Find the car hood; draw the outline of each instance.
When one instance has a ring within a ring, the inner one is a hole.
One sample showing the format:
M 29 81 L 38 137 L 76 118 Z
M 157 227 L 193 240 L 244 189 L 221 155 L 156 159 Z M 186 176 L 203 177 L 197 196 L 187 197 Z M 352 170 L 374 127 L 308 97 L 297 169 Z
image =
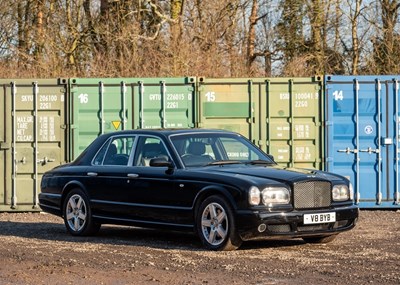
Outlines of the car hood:
M 290 181 L 294 182 L 296 181 L 312 179 L 329 180 L 343 180 L 343 177 L 332 173 L 326 172 L 321 171 L 313 169 L 309 169 L 289 168 L 276 165 L 261 166 L 247 165 L 221 165 L 223 166 L 207 167 L 208 171 L 212 172 L 216 172 L 237 175 L 243 175 L 247 176 L 274 180 L 279 181 Z

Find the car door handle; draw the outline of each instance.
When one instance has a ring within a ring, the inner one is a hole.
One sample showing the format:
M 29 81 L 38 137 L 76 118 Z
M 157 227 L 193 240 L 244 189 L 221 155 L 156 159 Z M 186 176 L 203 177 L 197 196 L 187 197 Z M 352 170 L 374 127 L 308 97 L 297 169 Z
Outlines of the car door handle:
M 138 178 L 139 176 L 140 175 L 133 173 L 131 173 L 126 175 L 130 178 Z
M 87 175 L 93 177 L 97 176 L 98 174 L 99 173 L 92 172 L 88 172 Z

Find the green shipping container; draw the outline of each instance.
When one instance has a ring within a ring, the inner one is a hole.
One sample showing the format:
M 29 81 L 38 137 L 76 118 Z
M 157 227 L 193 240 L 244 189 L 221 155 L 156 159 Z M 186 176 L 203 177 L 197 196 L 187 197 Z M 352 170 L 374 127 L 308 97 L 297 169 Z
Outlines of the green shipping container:
M 0 151 L 0 211 L 34 211 L 41 210 L 38 206 L 38 194 L 40 190 L 40 179 L 44 172 L 66 162 L 68 156 L 67 135 L 66 107 L 67 87 L 66 80 L 51 79 L 34 81 L 27 79 L 9 79 L 0 81 L 1 86 L 0 105 Z
M 265 151 L 271 154 L 281 166 L 323 169 L 323 119 L 323 90 L 323 82 L 320 77 L 304 78 L 217 78 L 212 79 L 199 77 L 198 82 L 198 126 L 204 128 L 212 128 L 232 130 L 242 134 Z
M 98 136 L 104 133 L 127 129 L 150 128 L 189 128 L 194 127 L 195 119 L 195 97 L 196 77 L 184 77 L 182 78 L 72 78 L 68 82 L 70 87 L 71 147 L 71 161 L 75 158 Z

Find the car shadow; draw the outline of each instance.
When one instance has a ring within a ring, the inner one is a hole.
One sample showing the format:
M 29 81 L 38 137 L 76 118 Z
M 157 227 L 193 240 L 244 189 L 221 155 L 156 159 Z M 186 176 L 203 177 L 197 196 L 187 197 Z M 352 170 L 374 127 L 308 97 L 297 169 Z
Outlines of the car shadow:
M 60 223 L 50 222 L 36 222 L 4 221 L 0 221 L 0 236 L 12 236 L 24 238 L 31 238 L 49 241 L 56 241 L 78 243 L 87 242 L 95 244 L 102 244 L 128 246 L 137 246 L 150 247 L 160 249 L 175 249 L 191 251 L 202 251 L 206 250 L 202 245 L 199 239 L 194 233 L 188 232 L 181 232 L 156 229 L 151 229 L 128 226 L 102 225 L 101 229 L 96 235 L 83 237 L 73 236 L 68 233 L 61 219 Z M 294 239 L 292 240 L 268 240 L 248 241 L 243 243 L 239 250 L 252 250 L 262 248 L 276 248 L 297 246 L 305 243 L 302 240 Z

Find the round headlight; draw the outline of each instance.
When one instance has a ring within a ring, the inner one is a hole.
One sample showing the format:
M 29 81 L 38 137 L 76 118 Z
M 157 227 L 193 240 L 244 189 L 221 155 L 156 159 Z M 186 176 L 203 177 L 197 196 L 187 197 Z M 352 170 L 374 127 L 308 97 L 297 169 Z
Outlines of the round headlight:
M 253 186 L 249 189 L 249 195 L 248 200 L 249 198 L 249 204 L 252 205 L 259 205 L 261 200 L 260 195 L 260 191 L 257 187 Z
M 347 186 L 345 185 L 335 185 L 332 190 L 332 197 L 334 201 L 345 201 L 350 199 L 350 192 Z

